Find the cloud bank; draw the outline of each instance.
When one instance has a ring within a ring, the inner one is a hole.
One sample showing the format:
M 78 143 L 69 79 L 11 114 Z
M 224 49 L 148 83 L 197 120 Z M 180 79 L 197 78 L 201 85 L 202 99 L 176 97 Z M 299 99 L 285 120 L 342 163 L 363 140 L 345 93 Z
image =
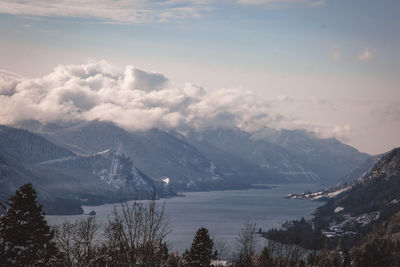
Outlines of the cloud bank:
M 98 120 L 111 121 L 126 129 L 133 131 L 140 130 L 147 130 L 154 127 L 165 129 L 184 129 L 188 127 L 196 129 L 215 126 L 238 127 L 250 131 L 267 124 L 274 119 L 270 114 L 269 104 L 258 100 L 253 92 L 234 89 L 221 89 L 216 91 L 208 92 L 202 87 L 189 83 L 181 88 L 172 88 L 168 86 L 168 79 L 160 73 L 144 71 L 132 66 L 121 68 L 111 65 L 104 61 L 100 61 L 79 65 L 58 66 L 49 74 L 43 77 L 35 79 L 17 78 L 0 73 L 0 124 L 14 124 L 24 120 L 32 119 L 44 122 L 90 120 Z
M 232 88 L 209 91 L 197 85 L 188 83 L 180 88 L 173 88 L 169 86 L 168 78 L 161 73 L 145 71 L 131 66 L 120 68 L 103 61 L 93 61 L 82 65 L 58 65 L 50 74 L 34 79 L 22 78 L 3 71 L 0 76 L 0 124 L 13 125 L 25 120 L 37 120 L 43 122 L 66 122 L 99 120 L 112 122 L 129 131 L 145 131 L 152 128 L 169 129 L 184 131 L 190 129 L 199 130 L 210 127 L 239 128 L 248 132 L 253 132 L 266 127 L 309 130 L 324 138 L 335 136 L 342 140 L 348 140 L 351 126 L 323 126 L 303 121 L 299 118 L 285 116 L 278 112 L 280 105 L 296 105 L 295 99 L 287 96 L 280 96 L 269 99 L 262 99 L 251 91 Z M 330 106 L 325 101 L 312 97 L 306 103 L 324 107 Z

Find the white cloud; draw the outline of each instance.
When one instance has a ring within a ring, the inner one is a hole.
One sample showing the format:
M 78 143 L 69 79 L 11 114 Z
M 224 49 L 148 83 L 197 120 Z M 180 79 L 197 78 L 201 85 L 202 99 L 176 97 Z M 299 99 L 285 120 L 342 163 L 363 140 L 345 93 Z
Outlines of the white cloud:
M 184 130 L 189 128 L 200 129 L 207 127 L 237 127 L 249 132 L 255 131 L 266 127 L 295 129 L 302 128 L 315 132 L 320 137 L 336 137 L 342 141 L 347 141 L 350 135 L 350 126 L 344 125 L 339 126 L 319 125 L 304 121 L 297 117 L 283 116 L 280 112 L 280 105 L 297 106 L 299 100 L 283 95 L 268 99 L 263 99 L 251 91 L 232 88 L 209 91 L 197 85 L 188 83 L 181 88 L 170 87 L 167 78 L 160 73 L 141 70 L 128 65 L 124 68 L 116 67 L 104 61 L 94 61 L 79 65 L 59 65 L 49 74 L 37 79 L 18 78 L 4 74 L 0 76 L 0 124 L 15 124 L 23 120 L 35 119 L 44 122 L 87 121 L 97 120 L 110 121 L 130 131 L 136 131 L 147 130 L 152 128 Z M 331 109 L 331 104 L 322 98 L 311 97 L 306 104 L 316 106 L 320 109 Z
M 386 105 L 380 105 L 373 108 L 371 112 L 373 117 L 381 124 L 386 122 L 393 123 L 400 123 L 400 102 L 391 103 Z
M 280 7 L 281 6 L 294 6 L 299 5 L 303 6 L 316 7 L 321 6 L 325 4 L 325 0 L 238 0 L 236 1 L 240 4 L 251 5 L 271 5 Z
M 213 9 L 213 3 L 217 3 L 217 0 L 151 0 L 147 1 L 141 0 L 87 0 L 83 1 L 79 0 L 32 0 L 26 1 L 2 0 L 0 3 L 0 13 L 38 17 L 65 17 L 90 19 L 101 22 L 110 23 L 136 24 L 150 22 L 164 22 L 174 20 L 181 20 L 189 18 L 201 18 L 203 13 Z M 231 0 L 231 2 L 248 5 L 268 5 L 282 7 L 305 6 L 312 7 L 324 5 L 325 0 Z
M 363 51 L 358 53 L 357 56 L 357 61 L 362 62 L 367 62 L 373 59 L 374 56 L 376 52 L 376 50 L 375 48 L 371 48 L 366 47 Z
M 104 61 L 100 61 L 79 65 L 57 66 L 51 73 L 41 78 L 33 79 L 18 79 L 5 75 L 0 76 L 0 124 L 12 124 L 29 118 L 46 122 L 82 120 L 100 120 L 111 121 L 129 130 L 145 130 L 155 127 L 166 129 L 191 127 L 198 128 L 214 126 L 238 127 L 250 131 L 266 125 L 271 121 L 278 117 L 271 112 L 268 102 L 259 100 L 253 92 L 236 89 L 222 89 L 210 92 L 199 86 L 192 84 L 187 84 L 182 88 L 172 88 L 168 86 L 168 79 L 160 73 L 143 71 L 128 65 L 123 69 L 111 65 Z
M 153 72 L 147 72 L 130 66 L 125 69 L 124 86 L 128 89 L 139 89 L 147 91 L 157 90 L 162 89 L 165 87 L 168 80 L 165 76 L 159 73 Z
M 336 111 L 337 109 L 337 107 L 332 103 L 326 99 L 319 97 L 315 96 L 311 96 L 308 101 L 308 99 L 307 98 L 306 102 L 310 101 L 312 104 L 317 105 L 318 105 L 321 110 L 321 108 L 323 109 L 332 111 Z
M 316 137 L 321 138 L 335 138 L 341 141 L 346 143 L 351 140 L 352 132 L 352 128 L 349 124 L 339 125 L 330 125 L 316 124 L 311 122 L 299 120 L 293 122 L 289 125 L 285 125 L 287 129 L 303 129 L 310 132 L 314 133 Z
M 11 95 L 15 93 L 15 88 L 17 84 L 17 78 L 10 75 L 6 72 L 1 72 L 1 69 L 0 71 L 0 96 L 3 95 Z
M 18 15 L 25 15 L 39 17 L 69 17 L 90 18 L 104 22 L 125 23 L 162 22 L 174 19 L 183 19 L 189 17 L 199 18 L 204 7 L 207 1 L 169 0 L 162 1 L 124 0 L 115 1 L 113 0 L 87 0 L 83 1 L 77 0 L 34 0 L 24 1 L 4 0 L 0 2 L 0 13 L 4 13 Z

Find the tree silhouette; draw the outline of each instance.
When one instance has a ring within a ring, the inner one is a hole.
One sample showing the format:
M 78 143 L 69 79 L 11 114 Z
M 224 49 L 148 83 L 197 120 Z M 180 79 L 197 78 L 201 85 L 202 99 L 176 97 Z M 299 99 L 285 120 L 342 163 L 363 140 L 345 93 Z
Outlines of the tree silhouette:
M 47 224 L 42 211 L 42 206 L 37 204 L 37 194 L 31 183 L 22 186 L 17 190 L 15 194 L 10 197 L 8 203 L 8 208 L 4 207 L 7 214 L 0 216 L 0 260 L 4 265 L 23 266 L 45 266 L 50 265 L 53 260 L 55 260 L 58 253 L 57 249 L 53 241 L 54 233 Z
M 210 266 L 211 260 L 216 259 L 217 255 L 217 251 L 213 251 L 214 242 L 209 236 L 208 229 L 201 227 L 197 232 L 193 240 L 190 250 L 186 250 L 183 256 L 188 266 L 195 267 L 201 267 Z

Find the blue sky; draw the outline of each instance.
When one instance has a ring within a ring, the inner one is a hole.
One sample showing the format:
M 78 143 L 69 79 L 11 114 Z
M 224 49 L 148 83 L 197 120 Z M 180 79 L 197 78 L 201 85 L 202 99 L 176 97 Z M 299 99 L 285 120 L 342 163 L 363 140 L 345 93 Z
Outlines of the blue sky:
M 59 64 L 82 64 L 90 59 L 107 61 L 118 66 L 133 65 L 146 70 L 154 70 L 162 73 L 169 78 L 171 86 L 180 86 L 186 82 L 197 83 L 211 91 L 221 88 L 236 88 L 253 91 L 266 99 L 291 99 L 273 104 L 273 108 L 291 121 L 278 127 L 315 129 L 318 125 L 325 129 L 331 129 L 331 135 L 364 151 L 372 153 L 382 152 L 400 144 L 399 137 L 394 133 L 400 129 L 400 56 L 398 50 L 400 46 L 400 1 L 346 0 L 205 0 L 201 1 L 183 0 L 147 1 L 135 0 L 113 0 L 87 1 L 65 0 L 20 1 L 2 0 L 0 4 L 0 68 L 29 77 L 38 77 L 48 73 Z

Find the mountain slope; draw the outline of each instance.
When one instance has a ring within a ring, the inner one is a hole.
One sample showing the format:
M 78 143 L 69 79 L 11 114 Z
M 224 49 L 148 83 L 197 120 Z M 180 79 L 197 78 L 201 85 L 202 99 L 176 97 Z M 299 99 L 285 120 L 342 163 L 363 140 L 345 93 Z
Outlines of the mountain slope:
M 166 132 L 158 129 L 153 129 L 143 132 L 129 132 L 109 122 L 93 121 L 91 122 L 79 122 L 60 125 L 54 124 L 42 124 L 38 122 L 25 122 L 19 126 L 34 130 L 50 140 L 78 154 L 87 155 L 109 149 L 127 154 L 139 169 L 148 176 L 160 181 L 169 178 L 170 186 L 178 190 L 208 190 L 212 189 L 241 188 L 253 183 L 309 183 L 334 184 L 344 176 L 365 161 L 369 156 L 341 143 L 335 139 L 319 139 L 303 131 L 273 131 L 273 134 L 261 132 L 250 134 L 239 129 L 204 129 L 200 131 L 188 131 L 183 135 L 173 131 Z
M 46 140 L 46 139 L 38 135 L 29 132 L 25 130 L 17 129 L 12 128 L 0 125 L 0 152 L 4 155 L 6 155 L 24 163 L 35 163 L 48 160 L 57 158 L 61 158 L 71 156 L 75 155 L 71 152 Z
M 253 134 L 253 138 L 257 140 L 267 140 L 286 149 L 292 155 L 306 168 L 313 171 L 321 178 L 321 182 L 328 184 L 334 184 L 338 182 L 344 182 L 340 179 L 365 162 L 370 157 L 368 154 L 362 153 L 350 146 L 344 144 L 333 138 L 324 139 L 318 138 L 313 134 L 302 130 L 285 130 L 283 129 L 278 131 L 267 128 Z
M 227 175 L 234 170 L 233 175 L 235 174 L 239 177 L 246 178 L 252 182 L 265 183 L 278 182 L 276 183 L 295 182 L 318 182 L 319 178 L 315 173 L 305 168 L 289 153 L 284 148 L 268 142 L 264 140 L 253 140 L 249 134 L 238 129 L 208 129 L 200 132 L 190 132 L 186 137 L 189 143 L 193 145 L 214 162 L 223 174 Z
M 129 156 L 140 170 L 148 176 L 158 180 L 168 177 L 170 180 L 170 185 L 177 189 L 184 190 L 206 190 L 220 188 L 224 182 L 216 169 L 214 164 L 195 148 L 182 140 L 166 132 L 157 129 L 153 129 L 145 132 L 135 132 L 131 133 L 124 130 L 111 123 L 105 122 L 94 121 L 43 133 L 50 139 L 78 153 L 84 153 L 88 154 L 109 149 L 122 152 Z
M 373 167 L 371 171 L 358 180 L 351 189 L 338 195 L 334 198 L 330 200 L 323 206 L 317 209 L 315 216 L 315 222 L 317 227 L 325 229 L 329 228 L 331 230 L 336 228 L 348 231 L 360 231 L 374 221 L 381 220 L 388 218 L 400 210 L 400 148 L 396 148 L 388 153 Z
M 129 158 L 110 152 L 82 157 L 50 142 L 46 139 L 36 134 L 23 130 L 0 126 L 0 201 L 4 201 L 24 183 L 31 182 L 35 187 L 47 213 L 78 213 L 82 211 L 79 206 L 83 203 L 90 204 L 98 204 L 106 202 L 118 202 L 122 197 L 130 199 L 138 195 L 147 197 L 152 194 L 154 185 L 152 181 L 135 168 Z
M 372 169 L 376 164 L 385 154 L 378 154 L 380 155 L 375 155 L 368 158 L 361 164 L 356 168 L 354 169 L 349 173 L 344 176 L 340 179 L 340 182 L 346 183 L 347 182 L 353 182 L 362 177 L 370 171 L 372 170 Z
M 392 240 L 398 240 L 399 234 L 400 194 L 400 148 L 396 148 L 391 151 L 382 156 L 382 157 L 369 172 L 348 186 L 337 191 L 331 192 L 326 204 L 318 208 L 314 213 L 314 218 L 308 222 L 304 220 L 287 222 L 282 229 L 272 229 L 264 234 L 268 239 L 285 242 L 289 244 L 301 244 L 304 248 L 311 249 L 320 249 L 324 248 L 333 249 L 339 246 L 349 248 L 355 246 L 357 247 L 362 242 L 368 246 L 372 246 L 368 238 L 380 232 L 379 240 L 383 237 Z M 307 199 L 311 195 L 316 195 L 319 193 L 306 193 L 302 195 Z M 398 243 L 394 245 L 398 248 Z M 299 241 L 299 235 L 302 236 Z

